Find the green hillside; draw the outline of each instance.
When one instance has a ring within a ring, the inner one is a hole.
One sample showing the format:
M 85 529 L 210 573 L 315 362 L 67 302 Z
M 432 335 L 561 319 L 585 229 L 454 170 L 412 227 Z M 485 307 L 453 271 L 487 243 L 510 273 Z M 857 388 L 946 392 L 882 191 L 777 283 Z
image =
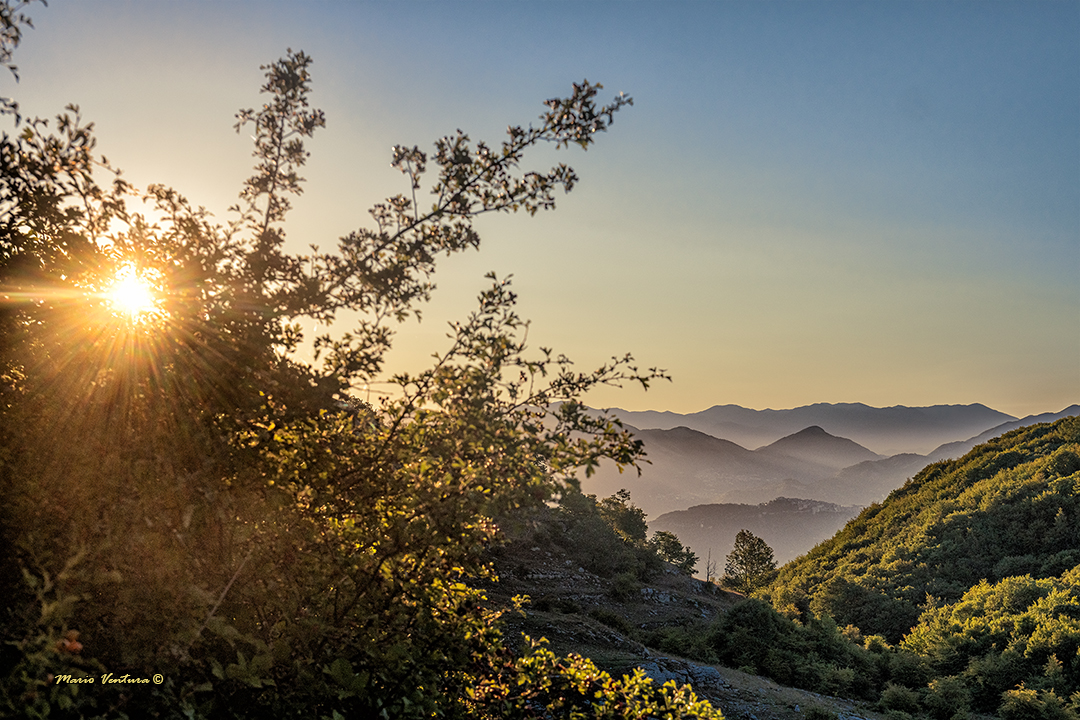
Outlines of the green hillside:
M 1072 717 L 1080 707 L 1080 417 L 1015 430 L 976 448 L 959 460 L 932 464 L 880 504 L 868 508 L 831 539 L 784 567 L 764 594 L 781 613 L 800 619 L 830 615 L 840 627 L 855 625 L 864 636 L 878 635 L 920 657 L 940 694 L 956 694 L 973 707 L 1018 717 L 1035 707 L 1044 717 Z
M 773 602 L 681 589 L 657 569 L 652 545 L 646 545 L 642 514 L 624 493 L 604 500 L 572 495 L 522 524 L 524 536 L 493 549 L 504 581 L 489 588 L 497 600 L 528 593 L 536 602 L 511 630 L 555 638 L 559 652 L 576 652 L 628 668 L 645 662 L 641 646 L 703 663 L 723 665 L 809 691 L 857 700 L 894 720 L 959 720 L 980 712 L 1011 720 L 1042 718 L 1080 719 L 1080 539 L 1077 528 L 1080 509 L 1080 417 L 1014 431 L 979 447 L 960 460 L 930 466 L 879 505 L 868 509 L 830 540 L 785 567 L 764 596 Z M 701 690 L 722 705 L 739 701 L 706 684 Z
M 1070 417 L 1052 424 L 1035 425 L 1011 432 L 976 448 L 958 460 L 930 465 L 881 503 L 869 507 L 830 540 L 783 567 L 767 595 L 778 609 L 789 607 L 833 616 L 840 625 L 855 624 L 866 634 L 881 634 L 895 643 L 914 626 L 929 598 L 938 604 L 957 601 L 974 585 L 1026 574 L 1036 578 L 1058 577 L 1080 563 L 1080 418 Z

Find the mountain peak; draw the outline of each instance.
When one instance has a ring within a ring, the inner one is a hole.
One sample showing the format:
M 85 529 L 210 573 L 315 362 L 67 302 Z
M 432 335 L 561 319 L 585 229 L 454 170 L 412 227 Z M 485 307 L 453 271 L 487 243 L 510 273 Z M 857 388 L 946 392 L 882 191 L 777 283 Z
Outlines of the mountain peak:
M 832 435 L 826 431 L 819 425 L 813 425 L 787 437 L 796 437 L 800 436 L 811 437 L 820 437 L 824 436 L 833 437 L 838 437 L 833 435 Z
M 818 425 L 811 425 L 793 434 L 784 437 L 755 451 L 764 455 L 775 456 L 783 456 L 806 462 L 820 464 L 837 469 L 869 460 L 879 460 L 881 456 L 849 439 L 832 435 Z
M 861 448 L 867 452 L 871 452 L 852 440 L 831 434 L 818 425 L 811 425 L 797 432 L 785 436 L 766 446 L 770 448 L 777 447 L 789 447 L 797 444 L 841 441 L 833 444 L 850 444 Z

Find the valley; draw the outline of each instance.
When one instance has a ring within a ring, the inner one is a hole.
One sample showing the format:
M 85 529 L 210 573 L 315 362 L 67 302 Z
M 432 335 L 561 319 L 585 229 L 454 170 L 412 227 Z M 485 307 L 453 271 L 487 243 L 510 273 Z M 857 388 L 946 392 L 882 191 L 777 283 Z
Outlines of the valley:
M 507 639 L 544 636 L 557 654 L 582 653 L 616 676 L 639 669 L 656 681 L 688 684 L 732 718 L 787 720 L 808 716 L 833 719 L 1078 718 L 1080 711 L 1080 418 L 1069 415 L 1051 423 L 1023 424 L 979 444 L 959 458 L 928 464 L 879 503 L 862 510 L 815 500 L 780 498 L 756 505 L 706 504 L 664 514 L 650 522 L 650 529 L 674 532 L 691 547 L 702 539 L 696 535 L 772 516 L 785 519 L 792 534 L 822 515 L 842 527 L 782 567 L 775 579 L 746 597 L 701 580 L 707 556 L 699 556 L 696 579 L 653 556 L 656 547 L 630 519 L 644 516 L 631 492 L 600 500 L 578 495 L 514 523 L 504 542 L 490 550 L 500 581 L 484 586 L 493 605 L 507 608 L 516 594 L 531 597 L 522 609 L 506 615 Z M 778 445 L 808 450 L 823 442 L 852 449 L 816 430 Z M 682 433 L 696 442 L 745 458 L 732 444 Z

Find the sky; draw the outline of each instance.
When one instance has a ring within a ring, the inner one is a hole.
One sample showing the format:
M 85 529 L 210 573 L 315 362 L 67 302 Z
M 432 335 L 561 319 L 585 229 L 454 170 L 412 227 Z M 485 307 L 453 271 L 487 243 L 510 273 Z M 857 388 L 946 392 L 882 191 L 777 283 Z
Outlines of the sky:
M 447 324 L 473 310 L 487 271 L 512 277 L 520 314 L 531 320 L 528 342 L 567 354 L 582 371 L 630 351 L 642 367 L 662 367 L 674 378 L 649 389 L 602 389 L 586 397 L 592 406 L 694 412 L 719 404 L 781 409 L 819 402 L 861 402 L 875 406 L 981 403 L 1018 416 L 1061 410 L 1080 396 L 1080 2 L 740 2 L 620 1 L 208 2 L 52 0 L 30 10 L 34 20 L 14 58 L 21 80 L 0 76 L 0 95 L 16 97 L 25 115 L 52 116 L 72 102 L 95 124 L 99 150 L 136 185 L 169 184 L 223 221 L 252 165 L 250 138 L 232 130 L 236 110 L 259 105 L 260 66 L 299 49 L 314 57 L 312 104 L 325 110 L 328 124 L 308 145 L 307 183 L 285 225 L 292 248 L 333 247 L 338 237 L 369 223 L 368 207 L 408 187 L 389 163 L 393 144 L 425 147 L 460 128 L 476 140 L 500 142 L 506 127 L 536 121 L 547 98 L 566 95 L 582 79 L 603 83 L 602 99 L 624 91 L 635 100 L 588 152 L 540 150 L 536 168 L 565 160 L 581 178 L 551 213 L 482 218 L 481 249 L 443 260 L 423 322 L 401 325 L 388 369 L 418 371 L 447 345 Z

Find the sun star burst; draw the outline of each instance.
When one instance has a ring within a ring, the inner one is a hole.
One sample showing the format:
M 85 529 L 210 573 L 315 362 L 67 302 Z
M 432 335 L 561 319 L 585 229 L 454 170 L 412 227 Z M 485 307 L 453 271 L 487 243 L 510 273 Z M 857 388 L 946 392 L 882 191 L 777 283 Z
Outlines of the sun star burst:
M 147 273 L 140 273 L 134 266 L 128 265 L 123 267 L 117 272 L 114 280 L 106 294 L 111 305 L 117 312 L 134 320 L 143 319 L 161 312 L 158 289 Z

